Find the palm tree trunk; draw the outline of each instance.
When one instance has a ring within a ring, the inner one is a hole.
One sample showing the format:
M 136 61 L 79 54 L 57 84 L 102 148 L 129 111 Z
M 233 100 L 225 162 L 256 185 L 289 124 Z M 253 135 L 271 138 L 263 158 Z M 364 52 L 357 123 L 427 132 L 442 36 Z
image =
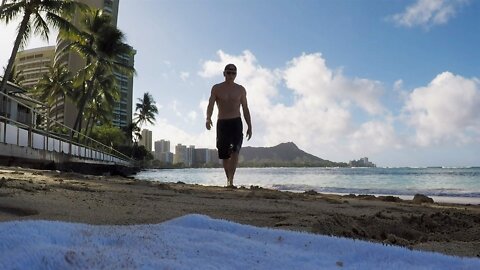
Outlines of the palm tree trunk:
M 74 126 L 74 129 L 77 128 L 77 131 L 81 133 L 82 124 L 83 120 L 83 115 L 84 109 L 86 105 L 88 99 L 90 95 L 90 90 L 89 92 L 90 87 L 87 87 L 87 92 L 84 97 L 80 99 L 77 117 L 76 118 Z
M 87 118 L 85 129 L 85 134 L 90 137 L 91 133 L 91 126 L 94 126 L 92 125 L 91 125 L 93 121 L 93 115 L 90 113 Z
M 95 127 L 94 117 L 95 116 L 91 115 L 88 124 L 89 122 L 89 127 L 88 136 L 92 136 L 91 135 L 93 131 L 94 125 Z
M 94 72 L 94 76 L 91 80 L 85 80 L 85 76 L 84 78 L 83 89 L 84 87 L 85 96 L 84 97 L 80 97 L 79 107 L 78 108 L 78 112 L 74 125 L 74 131 L 76 128 L 78 132 L 81 132 L 82 121 L 83 116 L 83 112 L 90 95 L 91 90 L 93 81 L 92 81 L 94 77 L 96 75 Z M 91 61 L 89 60 L 91 59 L 87 59 L 87 63 L 86 66 L 88 66 Z
M 0 86 L 0 91 L 7 95 L 6 85 L 12 71 L 15 59 L 26 29 L 28 25 L 30 18 L 31 12 L 27 11 L 24 15 L 18 31 L 18 33 L 11 54 L 6 70 L 1 83 Z M 6 98 L 3 98 L 2 107 L 3 105 L 3 109 L 6 113 L 7 108 L 6 107 L 7 101 L 6 103 Z
M 15 41 L 7 67 L 0 86 L 0 91 L 6 93 L 6 85 L 9 77 L 10 77 L 14 64 L 14 62 L 24 34 L 29 22 L 31 13 L 27 11 L 24 15 Z
M 78 104 L 79 104 L 76 119 L 74 123 L 73 129 L 78 131 L 79 133 L 80 131 L 78 127 L 80 124 L 81 119 L 83 112 L 83 108 L 85 105 L 86 101 L 86 97 L 87 93 L 86 92 L 87 90 L 85 86 L 87 82 L 85 82 L 83 83 L 84 91 L 85 95 L 80 97 Z

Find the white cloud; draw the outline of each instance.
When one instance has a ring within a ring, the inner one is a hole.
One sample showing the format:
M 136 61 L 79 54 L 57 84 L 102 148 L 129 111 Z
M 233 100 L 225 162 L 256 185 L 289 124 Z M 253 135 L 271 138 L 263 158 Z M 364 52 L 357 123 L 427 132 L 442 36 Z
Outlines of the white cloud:
M 400 79 L 400 80 L 395 81 L 393 87 L 394 90 L 399 92 L 402 91 L 403 87 L 403 80 Z
M 173 100 L 168 106 L 168 108 L 174 113 L 170 115 L 176 115 L 177 120 L 179 119 L 186 123 L 192 123 L 196 121 L 198 115 L 197 111 L 193 110 L 191 110 L 188 112 L 182 112 L 182 108 L 186 108 L 183 103 L 180 102 L 176 100 Z
M 417 0 L 415 3 L 407 7 L 403 13 L 396 14 L 391 17 L 396 24 L 400 26 L 410 27 L 421 26 L 427 28 L 436 25 L 445 24 L 458 13 L 458 9 L 469 2 L 468 0 Z
M 450 147 L 464 143 L 480 143 L 480 83 L 477 78 L 467 79 L 447 72 L 440 74 L 427 86 L 408 91 L 404 89 L 403 80 L 398 80 L 389 87 L 405 102 L 401 115 L 392 116 L 389 110 L 380 102 L 383 92 L 383 86 L 380 82 L 365 78 L 349 78 L 340 71 L 329 68 L 321 54 L 303 54 L 286 62 L 285 66 L 271 69 L 262 66 L 252 52 L 245 51 L 238 55 L 231 55 L 219 50 L 217 59 L 205 61 L 198 75 L 223 82 L 222 73 L 225 64 L 234 63 L 238 66 L 238 77 L 236 82 L 245 86 L 253 123 L 253 139 L 244 145 L 271 146 L 283 142 L 293 141 L 302 149 L 323 158 L 338 161 L 346 161 L 364 156 L 390 158 L 406 152 L 424 149 L 436 149 L 441 142 Z M 176 100 L 169 106 L 179 119 L 160 122 L 156 139 L 165 138 L 177 143 L 193 144 L 199 147 L 215 147 L 215 125 L 211 131 L 205 130 L 203 121 L 196 120 L 202 114 L 204 118 L 208 101 L 205 96 L 199 103 L 196 110 L 182 113 L 177 109 L 182 107 Z M 280 102 L 280 90 L 293 98 L 287 103 Z M 195 133 L 189 130 L 192 126 L 201 127 L 201 131 Z M 183 123 L 183 129 L 178 128 L 179 120 Z M 216 121 L 216 111 L 212 120 Z
M 188 113 L 188 117 L 191 121 L 195 121 L 197 118 L 197 112 L 195 111 L 191 111 Z
M 362 155 L 369 155 L 373 153 L 377 153 L 385 149 L 392 148 L 402 148 L 402 145 L 401 145 L 391 121 L 379 122 L 381 121 L 368 121 L 370 122 L 363 123 L 360 128 L 351 135 L 350 146 L 351 151 L 359 156 Z
M 376 81 L 360 78 L 347 78 L 339 71 L 333 71 L 327 67 L 321 54 L 304 54 L 288 62 L 285 68 L 269 69 L 261 66 L 254 55 L 250 51 L 245 51 L 239 56 L 230 55 L 220 50 L 217 55 L 220 59 L 206 61 L 198 75 L 206 78 L 221 77 L 225 64 L 234 63 L 238 69 L 238 74 L 236 82 L 245 86 L 252 116 L 254 137 L 252 141 L 252 145 L 273 145 L 283 142 L 293 141 L 303 149 L 329 158 L 337 156 L 341 151 L 349 151 L 350 140 L 355 140 L 358 136 L 350 136 L 356 131 L 352 119 L 352 110 L 359 109 L 370 115 L 378 116 L 383 113 L 388 113 L 379 101 L 383 91 L 381 84 Z M 294 97 L 293 104 L 289 105 L 274 102 L 279 95 L 278 87 L 285 86 Z M 378 126 L 376 132 L 382 134 L 381 128 L 388 129 L 382 133 L 387 134 L 391 133 L 391 126 Z M 201 108 L 206 107 L 206 101 L 202 101 Z M 380 146 L 389 147 L 385 143 Z
M 186 81 L 190 76 L 190 73 L 188 72 L 181 72 L 180 75 L 180 77 L 182 81 Z
M 416 143 L 421 146 L 436 145 L 447 142 L 452 142 L 456 144 L 462 144 L 470 142 L 473 140 L 479 140 L 480 132 L 480 81 L 476 78 L 469 79 L 448 72 L 444 72 L 436 76 L 428 86 L 414 89 L 409 96 L 403 109 L 404 113 L 404 120 L 416 130 Z
M 370 114 L 381 114 L 385 110 L 378 99 L 382 94 L 382 88 L 380 83 L 372 80 L 356 78 L 352 79 L 344 77 L 340 71 L 334 72 L 328 68 L 321 54 L 317 53 L 315 54 L 304 54 L 288 63 L 287 68 L 284 73 L 284 77 L 287 87 L 293 90 L 298 99 L 306 98 L 305 102 L 309 103 L 312 106 L 320 106 L 335 103 L 347 105 L 354 104 L 365 111 Z

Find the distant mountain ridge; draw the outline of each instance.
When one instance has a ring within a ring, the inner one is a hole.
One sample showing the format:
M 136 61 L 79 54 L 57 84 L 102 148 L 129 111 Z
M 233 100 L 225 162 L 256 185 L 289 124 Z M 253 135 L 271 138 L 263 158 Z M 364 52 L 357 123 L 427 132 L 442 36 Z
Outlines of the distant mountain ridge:
M 285 166 L 288 167 L 299 167 L 303 166 L 312 167 L 344 167 L 348 165 L 345 163 L 333 162 L 328 160 L 322 159 L 306 152 L 300 149 L 292 142 L 287 142 L 271 147 L 243 147 L 240 152 L 239 161 L 239 166 L 250 167 Z

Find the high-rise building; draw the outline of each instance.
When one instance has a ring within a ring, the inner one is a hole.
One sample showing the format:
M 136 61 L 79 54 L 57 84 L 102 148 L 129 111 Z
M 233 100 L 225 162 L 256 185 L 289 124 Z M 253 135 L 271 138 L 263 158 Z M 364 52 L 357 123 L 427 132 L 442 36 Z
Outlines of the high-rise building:
M 159 141 L 155 141 L 154 145 L 155 149 L 155 152 L 161 153 L 170 152 L 170 141 L 164 140 L 163 139 Z
M 216 149 L 209 149 L 208 155 L 207 158 L 207 164 L 215 164 L 221 162 L 221 161 L 218 157 L 218 150 Z
M 163 139 L 159 141 L 155 141 L 154 146 L 155 150 L 154 155 L 155 159 L 156 159 L 164 163 L 170 164 L 173 163 L 173 153 L 170 152 L 170 141 L 164 140 Z
M 112 122 L 114 126 L 121 127 L 127 127 L 132 121 L 133 85 L 133 77 L 128 75 L 115 72 L 115 76 L 117 79 L 117 84 L 119 88 L 120 96 L 120 100 L 113 106 L 113 117 Z M 71 100 L 67 98 L 67 100 L 60 100 L 56 105 L 51 113 L 51 117 L 54 114 L 62 116 L 59 121 L 73 129 L 78 112 L 76 104 Z M 116 26 L 117 24 L 119 5 L 119 0 L 77 0 L 77 1 L 88 5 L 93 8 L 101 9 L 110 15 L 112 20 L 112 24 Z M 85 60 L 75 53 L 68 53 L 55 60 L 59 63 L 66 65 L 71 72 L 75 73 L 85 66 Z M 134 65 L 134 56 L 136 52 L 132 47 L 132 55 L 119 55 L 118 60 L 128 64 L 133 67 Z M 58 38 L 56 50 L 58 51 L 67 46 L 68 42 Z M 79 22 L 80 14 L 77 14 L 73 21 L 76 26 L 80 26 Z
M 175 148 L 175 152 L 173 162 L 173 164 L 179 164 L 181 163 L 186 164 L 187 162 L 187 146 L 181 144 L 177 144 Z
M 174 154 L 170 152 L 165 152 L 157 154 L 156 155 L 156 159 L 157 159 L 162 162 L 166 164 L 172 164 L 174 160 Z
M 186 164 L 188 166 L 192 166 L 195 162 L 195 147 L 194 145 L 190 145 L 187 149 L 187 153 Z
M 195 162 L 194 164 L 198 165 L 202 165 L 207 163 L 207 160 L 209 156 L 209 149 L 203 148 L 198 148 L 200 149 L 195 149 Z
M 139 144 L 144 146 L 145 147 L 147 151 L 151 152 L 152 150 L 152 131 L 151 131 L 147 129 L 143 129 L 141 132 L 141 138 L 139 142 Z
M 43 47 L 19 51 L 16 56 L 14 64 L 16 72 L 20 72 L 24 79 L 21 84 L 21 86 L 27 89 L 34 87 L 43 76 L 44 74 L 48 73 L 49 67 L 52 65 L 55 53 L 55 46 L 46 46 L 48 47 Z

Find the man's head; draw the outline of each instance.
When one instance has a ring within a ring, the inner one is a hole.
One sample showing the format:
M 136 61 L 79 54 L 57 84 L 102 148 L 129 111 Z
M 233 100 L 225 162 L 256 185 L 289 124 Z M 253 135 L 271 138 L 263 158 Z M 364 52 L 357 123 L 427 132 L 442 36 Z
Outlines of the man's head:
M 234 81 L 235 78 L 237 73 L 237 69 L 235 65 L 233 64 L 228 64 L 227 66 L 226 64 L 223 74 L 225 76 L 225 80 L 228 81 Z

